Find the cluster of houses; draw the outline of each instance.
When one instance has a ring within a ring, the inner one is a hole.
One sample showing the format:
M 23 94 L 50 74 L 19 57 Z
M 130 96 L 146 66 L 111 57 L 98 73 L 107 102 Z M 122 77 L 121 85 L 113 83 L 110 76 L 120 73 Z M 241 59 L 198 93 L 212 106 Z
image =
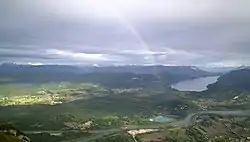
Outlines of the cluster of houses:
M 127 131 L 127 133 L 133 136 L 137 135 L 138 134 L 142 134 L 152 132 L 156 132 L 160 130 L 158 129 L 140 129 L 136 130 L 131 130 Z
M 85 130 L 89 128 L 93 125 L 93 121 L 88 121 L 82 124 L 75 122 L 64 122 L 64 125 L 72 129 L 79 130 Z

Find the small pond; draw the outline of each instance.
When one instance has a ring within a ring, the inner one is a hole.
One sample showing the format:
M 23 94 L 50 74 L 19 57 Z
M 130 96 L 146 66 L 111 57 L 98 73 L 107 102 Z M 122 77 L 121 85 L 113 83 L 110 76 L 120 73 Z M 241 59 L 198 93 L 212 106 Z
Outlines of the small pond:
M 162 116 L 157 116 L 157 117 L 150 119 L 150 121 L 157 122 L 168 122 L 172 120 L 171 118 Z

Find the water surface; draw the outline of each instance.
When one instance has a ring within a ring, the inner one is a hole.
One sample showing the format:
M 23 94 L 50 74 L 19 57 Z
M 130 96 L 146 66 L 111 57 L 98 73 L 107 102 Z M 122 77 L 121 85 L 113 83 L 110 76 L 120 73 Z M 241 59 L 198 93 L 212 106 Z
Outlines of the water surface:
M 207 85 L 212 84 L 216 82 L 219 76 L 215 76 L 211 77 L 204 77 L 190 80 L 182 81 L 176 84 L 173 84 L 171 87 L 180 91 L 197 91 L 197 92 L 206 90 L 207 89 Z
M 154 122 L 167 122 L 171 121 L 171 118 L 162 116 L 158 116 L 154 118 L 151 120 Z

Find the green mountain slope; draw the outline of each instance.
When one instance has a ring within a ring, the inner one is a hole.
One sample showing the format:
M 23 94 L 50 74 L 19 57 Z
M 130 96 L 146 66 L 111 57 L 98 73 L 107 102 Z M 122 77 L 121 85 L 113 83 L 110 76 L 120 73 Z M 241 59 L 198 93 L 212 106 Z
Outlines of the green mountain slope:
M 218 81 L 214 84 L 208 86 L 208 87 L 211 91 L 212 88 L 213 90 L 220 89 L 227 89 L 242 90 L 246 90 L 250 91 L 250 69 L 240 69 L 242 70 L 238 70 L 232 71 L 218 78 Z
M 235 97 L 237 96 L 241 98 L 247 98 L 247 96 L 250 96 L 250 92 L 249 94 L 250 88 L 250 69 L 242 69 L 238 70 L 235 70 L 223 75 L 220 77 L 219 77 L 217 82 L 213 84 L 208 85 L 208 89 L 206 91 L 199 93 L 198 93 L 201 97 L 218 99 L 219 100 L 231 100 Z

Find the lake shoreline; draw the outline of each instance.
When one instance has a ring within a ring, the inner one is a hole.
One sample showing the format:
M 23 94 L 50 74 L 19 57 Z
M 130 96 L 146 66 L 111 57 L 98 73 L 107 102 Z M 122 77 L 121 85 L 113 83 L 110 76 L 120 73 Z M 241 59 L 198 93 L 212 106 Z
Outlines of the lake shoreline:
M 171 87 L 173 89 L 175 89 L 179 91 L 192 91 L 201 92 L 207 90 L 207 86 L 210 84 L 212 84 L 216 82 L 219 77 L 220 76 L 211 76 L 209 77 L 204 77 L 188 80 L 182 81 L 175 84 L 172 84 Z

